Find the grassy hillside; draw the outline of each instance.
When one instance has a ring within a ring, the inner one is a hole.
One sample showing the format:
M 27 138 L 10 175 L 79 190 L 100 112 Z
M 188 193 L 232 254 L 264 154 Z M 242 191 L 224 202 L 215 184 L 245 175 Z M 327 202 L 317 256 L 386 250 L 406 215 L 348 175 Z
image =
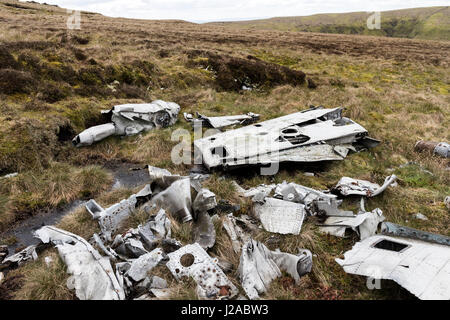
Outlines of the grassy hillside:
M 318 14 L 309 16 L 289 17 L 283 17 L 250 21 L 234 22 L 219 22 L 213 24 L 254 30 L 258 29 L 288 31 L 315 32 L 325 33 L 369 35 L 395 37 L 423 39 L 450 40 L 450 7 L 433 7 L 398 10 L 381 12 L 381 30 L 369 30 L 367 27 L 367 20 L 371 13 L 363 12 L 328 14 Z
M 300 33 L 257 30 L 248 34 L 236 29 L 174 21 L 152 21 L 108 18 L 98 14 L 85 13 L 81 14 L 81 30 L 66 30 L 67 11 L 51 6 L 0 0 L 0 171 L 0 175 L 18 171 L 19 176 L 0 182 L 0 245 L 15 240 L 3 238 L 1 233 L 45 209 L 55 208 L 73 200 L 95 198 L 103 207 L 118 202 L 137 190 L 125 188 L 109 191 L 112 182 L 109 169 L 116 164 L 135 167 L 147 164 L 165 168 L 174 173 L 187 174 L 191 166 L 171 163 L 171 149 L 178 142 L 170 140 L 172 132 L 178 128 L 193 129 L 182 117 L 183 112 L 197 112 L 212 116 L 255 112 L 265 120 L 307 109 L 311 104 L 329 107 L 345 106 L 345 115 L 363 125 L 373 137 L 382 141 L 381 145 L 369 151 L 351 155 L 344 161 L 323 164 L 315 168 L 299 166 L 285 167 L 274 177 L 262 177 L 251 171 L 238 174 L 216 172 L 206 183 L 218 198 L 241 204 L 243 214 L 251 213 L 251 203 L 238 197 L 231 181 L 235 179 L 246 188 L 263 183 L 280 183 L 285 180 L 320 189 L 331 188 L 343 175 L 382 183 L 387 175 L 394 173 L 399 176 L 399 186 L 367 201 L 366 209 L 381 208 L 388 221 L 450 236 L 450 215 L 443 201 L 450 192 L 448 160 L 416 153 L 413 149 L 416 140 L 450 141 L 450 109 L 450 43 L 446 41 L 431 41 L 365 36 Z M 404 289 L 390 282 L 382 283 L 382 290 L 367 290 L 365 278 L 346 274 L 334 259 L 353 246 L 357 238 L 341 239 L 318 233 L 315 219 L 307 219 L 299 236 L 282 236 L 259 231 L 253 236 L 271 248 L 296 253 L 298 247 L 310 249 L 314 255 L 312 272 L 296 287 L 286 276 L 275 281 L 265 297 L 275 299 L 389 299 L 412 298 Z M 118 104 L 149 102 L 156 99 L 175 101 L 181 105 L 179 120 L 173 127 L 127 138 L 111 137 L 92 146 L 78 149 L 71 146 L 70 139 L 85 128 L 102 123 L 100 111 Z M 39 259 L 10 273 L 0 287 L 0 298 L 19 299 L 73 299 L 73 294 L 67 290 L 65 267 L 52 248 L 41 254 Z M 98 230 L 98 224 L 83 207 L 66 217 L 58 226 L 88 239 Z M 233 264 L 229 277 L 238 285 L 237 269 L 239 260 L 218 221 L 217 226 L 217 245 L 209 252 L 212 256 L 225 258 Z M 178 284 L 164 268 L 158 271 L 176 290 L 173 298 L 195 298 L 193 281 Z M 236 84 L 236 70 L 249 72 L 257 87 L 251 91 L 240 91 Z M 191 241 L 191 224 L 174 224 L 172 236 L 186 244 Z M 349 198 L 343 203 L 345 209 L 358 210 L 359 199 Z M 317 89 L 309 88 L 300 71 L 317 84 Z M 55 264 L 47 268 L 44 259 L 48 255 L 54 256 Z M 132 227 L 145 218 L 133 216 L 127 226 Z M 412 216 L 420 211 L 429 221 L 417 220 Z M 303 174 L 312 170 L 317 174 L 312 177 Z M 226 67 L 232 61 L 234 68 Z

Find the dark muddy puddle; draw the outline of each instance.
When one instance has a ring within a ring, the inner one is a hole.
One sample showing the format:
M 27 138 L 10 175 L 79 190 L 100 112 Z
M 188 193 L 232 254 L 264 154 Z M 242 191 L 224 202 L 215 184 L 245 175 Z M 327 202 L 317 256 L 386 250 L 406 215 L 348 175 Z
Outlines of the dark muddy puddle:
M 86 201 L 76 200 L 70 204 L 57 209 L 45 212 L 42 212 L 27 219 L 20 223 L 11 230 L 6 232 L 1 235 L 4 240 L 13 237 L 16 241 L 14 244 L 8 245 L 9 255 L 14 254 L 16 249 L 20 249 L 30 245 L 37 244 L 40 242 L 32 236 L 35 231 L 45 225 L 53 225 L 59 222 L 63 217 L 86 203 Z
M 149 175 L 147 169 L 132 169 L 135 167 L 131 166 L 120 165 L 109 170 L 114 171 L 114 182 L 112 188 L 114 190 L 123 187 L 129 188 L 133 188 L 142 185 L 147 184 L 149 180 Z
M 88 201 L 82 200 L 77 200 L 69 204 L 56 209 L 39 213 L 21 222 L 15 226 L 9 231 L 7 231 L 0 235 L 0 238 L 5 239 L 13 238 L 16 240 L 14 244 L 8 245 L 9 255 L 15 254 L 16 249 L 20 249 L 34 244 L 38 244 L 40 240 L 34 239 L 33 232 L 45 225 L 56 225 L 65 215 L 69 214 L 78 208 L 83 206 Z M 122 187 L 129 188 L 133 188 L 148 183 L 149 179 L 148 170 L 144 169 L 140 170 L 129 170 L 134 166 L 127 164 L 122 164 L 107 168 L 114 175 L 114 181 L 111 189 L 114 190 Z

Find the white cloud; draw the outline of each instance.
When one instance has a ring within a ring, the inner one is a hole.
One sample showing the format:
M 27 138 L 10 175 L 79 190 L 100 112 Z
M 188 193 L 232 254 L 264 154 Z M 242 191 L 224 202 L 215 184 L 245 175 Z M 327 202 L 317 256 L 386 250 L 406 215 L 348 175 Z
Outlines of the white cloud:
M 280 16 L 290 16 L 309 15 L 319 13 L 333 13 L 359 11 L 381 11 L 415 7 L 438 6 L 448 5 L 448 1 L 430 0 L 373 0 L 369 2 L 354 0 L 330 0 L 326 1 L 312 0 L 186 0 L 43 0 L 37 2 L 56 4 L 64 8 L 98 12 L 108 16 L 149 19 L 181 19 L 195 22 L 250 19 Z

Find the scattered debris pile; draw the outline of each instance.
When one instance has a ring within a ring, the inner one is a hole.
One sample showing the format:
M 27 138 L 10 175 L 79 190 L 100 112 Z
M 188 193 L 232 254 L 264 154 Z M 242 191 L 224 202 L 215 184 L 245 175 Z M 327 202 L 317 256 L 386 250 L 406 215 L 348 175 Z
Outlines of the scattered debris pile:
M 73 144 L 78 147 L 90 145 L 112 135 L 127 136 L 135 135 L 143 131 L 148 131 L 157 128 L 165 128 L 173 124 L 177 121 L 177 117 L 181 107 L 175 103 L 156 100 L 149 104 L 128 104 L 115 106 L 110 110 L 101 112 L 111 118 L 109 119 L 113 122 L 92 127 L 82 132 L 72 140 Z
M 342 116 L 342 108 L 327 109 L 316 107 L 307 110 L 237 129 L 231 130 L 200 139 L 194 141 L 194 146 L 197 155 L 202 159 L 196 159 L 196 163 L 202 163 L 209 169 L 219 167 L 228 168 L 253 165 L 266 165 L 284 162 L 314 162 L 332 160 L 343 160 L 350 151 L 358 151 L 379 145 L 379 141 L 369 138 L 367 130 L 353 121 Z
M 55 245 L 70 275 L 67 285 L 69 289 L 74 289 L 77 297 L 82 300 L 100 300 L 149 299 L 167 297 L 170 293 L 166 280 L 150 274 L 155 267 L 165 265 L 177 280 L 186 277 L 192 277 L 197 283 L 197 294 L 200 299 L 230 299 L 238 295 L 238 290 L 221 269 L 228 263 L 211 257 L 206 251 L 215 245 L 215 229 L 210 213 L 217 213 L 218 204 L 214 193 L 202 187 L 202 181 L 208 176 L 197 174 L 186 176 L 172 175 L 168 170 L 148 166 L 149 182 L 141 191 L 104 210 L 94 199 L 86 203 L 85 208 L 99 224 L 101 232 L 95 235 L 88 241 L 72 233 L 46 225 L 34 233 L 41 242 L 5 259 L 1 265 L 2 269 L 10 269 L 37 258 L 37 252 L 51 245 Z M 302 248 L 298 255 L 269 250 L 262 244 L 251 239 L 250 233 L 258 228 L 254 218 L 243 215 L 235 217 L 230 213 L 223 217 L 223 226 L 231 238 L 234 250 L 238 253 L 242 251 L 239 270 L 245 291 L 250 299 L 255 299 L 268 288 L 270 281 L 281 275 L 281 270 L 287 271 L 297 283 L 302 276 L 311 271 L 312 263 L 312 253 Z M 166 209 L 175 218 L 184 223 L 192 221 L 194 243 L 184 246 L 175 239 L 171 239 L 171 221 L 166 213 Z M 159 210 L 144 223 L 125 232 L 121 232 L 124 223 L 137 209 L 152 213 L 154 209 Z M 301 208 L 302 220 L 306 211 L 301 205 L 289 202 L 290 206 Z M 271 273 L 266 275 L 264 264 L 272 266 Z M 266 218 L 276 225 L 274 216 Z M 295 230 L 300 232 L 301 222 L 296 225 Z M 221 204 L 223 208 L 234 209 L 229 205 Z M 263 212 L 259 217 L 265 221 Z M 220 219 L 217 214 L 213 217 Z
M 260 227 L 270 233 L 300 235 L 304 221 L 311 219 L 321 222 L 318 226 L 321 232 L 345 238 L 349 229 L 358 234 L 360 241 L 337 262 L 348 273 L 395 281 L 421 299 L 450 299 L 450 238 L 386 222 L 382 210 L 378 208 L 368 212 L 364 206 L 364 199 L 378 196 L 389 188 L 397 186 L 395 175 L 387 176 L 382 186 L 369 181 L 343 177 L 331 190 L 317 190 L 294 183 L 283 182 L 278 184 L 262 185 L 246 190 L 234 182 L 237 192 L 243 197 L 252 199 L 252 210 L 248 215 L 236 213 L 240 207 L 217 199 L 215 194 L 201 185 L 208 175 L 192 173 L 188 176 L 175 175 L 165 169 L 147 166 L 149 181 L 139 192 L 107 208 L 103 208 L 93 199 L 86 203 L 85 208 L 100 225 L 100 232 L 87 241 L 79 236 L 52 226 L 44 226 L 34 233 L 40 244 L 30 246 L 8 257 L 8 248 L 0 245 L 0 271 L 13 269 L 31 260 L 35 260 L 42 250 L 52 245 L 56 247 L 70 275 L 66 285 L 82 300 L 164 299 L 172 295 L 166 280 L 151 274 L 153 269 L 164 265 L 177 281 L 189 276 L 197 283 L 197 294 L 200 299 L 233 299 L 239 294 L 238 288 L 226 275 L 234 266 L 230 263 L 209 255 L 208 250 L 214 247 L 216 240 L 215 222 L 220 221 L 231 242 L 232 248 L 240 257 L 237 273 L 248 299 L 256 299 L 268 290 L 272 281 L 287 272 L 298 285 L 301 278 L 312 271 L 313 255 L 309 250 L 298 248 L 298 254 L 270 250 L 262 243 L 254 240 L 253 236 Z M 343 160 L 350 151 L 358 151 L 376 146 L 380 142 L 368 137 L 368 132 L 358 124 L 342 116 L 342 108 L 328 109 L 315 108 L 242 128 L 220 133 L 195 141 L 194 145 L 207 168 L 264 165 L 286 161 L 309 162 L 328 160 Z M 151 104 L 117 106 L 108 112 L 113 122 L 88 129 L 76 137 L 73 142 L 77 146 L 89 145 L 112 134 L 131 135 L 158 127 L 166 127 L 175 123 L 180 107 L 173 103 L 156 101 Z M 217 129 L 233 125 L 254 123 L 260 116 L 255 114 L 217 117 L 208 117 L 197 113 L 197 118 L 185 113 L 185 119 L 194 124 L 204 124 Z M 172 237 L 172 218 L 179 222 L 192 224 L 192 243 L 184 245 Z M 145 223 L 123 232 L 124 223 L 139 209 L 150 216 Z M 361 206 L 357 213 L 339 209 L 345 196 L 361 196 Z M 428 149 L 437 154 L 447 157 L 448 145 L 419 142 L 416 147 L 421 150 Z M 417 213 L 417 219 L 427 219 L 424 215 Z M 444 203 L 449 206 L 448 196 Z
M 381 222 L 385 220 L 382 211 L 378 208 L 368 213 L 363 207 L 356 215 L 351 211 L 345 211 L 338 208 L 343 200 L 338 200 L 337 195 L 331 194 L 329 190 L 321 191 L 293 183 L 284 182 L 277 185 L 263 185 L 247 190 L 245 190 L 235 183 L 238 191 L 243 197 L 251 197 L 254 204 L 254 214 L 261 222 L 264 229 L 270 232 L 282 234 L 291 234 L 298 235 L 301 230 L 302 223 L 307 216 L 318 216 L 318 218 L 326 221 L 322 224 L 319 224 L 321 232 L 340 237 L 345 237 L 347 229 L 351 229 L 364 239 L 375 234 Z M 386 181 L 395 181 L 395 176 L 387 177 Z M 366 190 L 364 194 L 374 195 Z M 371 187 L 378 185 L 370 183 Z M 269 196 L 273 193 L 273 197 Z

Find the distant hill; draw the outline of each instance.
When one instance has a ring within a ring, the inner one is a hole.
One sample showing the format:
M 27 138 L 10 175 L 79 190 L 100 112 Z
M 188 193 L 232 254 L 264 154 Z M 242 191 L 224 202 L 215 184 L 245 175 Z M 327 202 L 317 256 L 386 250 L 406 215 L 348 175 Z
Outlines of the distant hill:
M 218 25 L 235 27 L 239 28 L 272 30 L 328 33 L 374 35 L 381 36 L 439 40 L 450 40 L 450 6 L 443 7 L 431 7 L 407 9 L 381 12 L 381 29 L 369 30 L 367 26 L 367 20 L 371 14 L 367 12 L 361 12 L 330 14 L 318 14 L 309 16 L 285 17 L 246 21 L 228 22 L 216 22 L 212 24 Z

